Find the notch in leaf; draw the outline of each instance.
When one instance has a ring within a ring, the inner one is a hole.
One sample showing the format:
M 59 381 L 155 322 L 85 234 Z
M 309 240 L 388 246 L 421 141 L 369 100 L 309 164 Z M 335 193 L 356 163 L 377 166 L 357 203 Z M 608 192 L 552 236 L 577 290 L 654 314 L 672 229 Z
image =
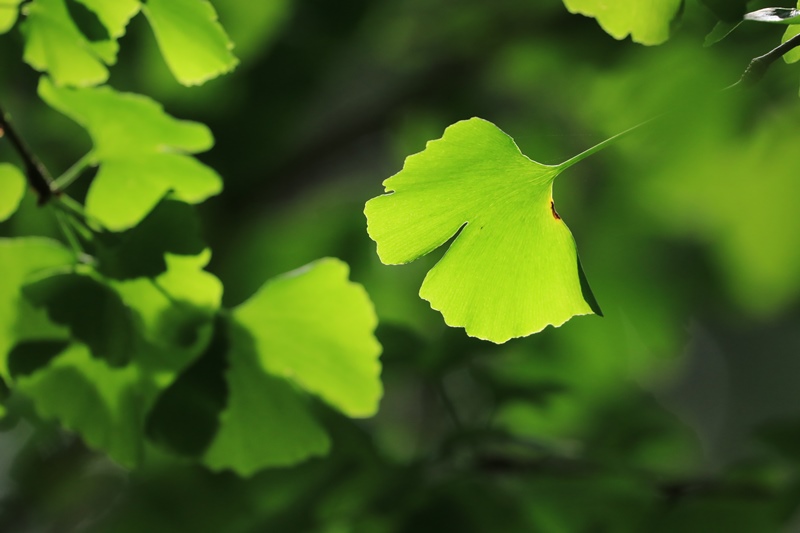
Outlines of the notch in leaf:
M 369 235 L 377 244 L 378 255 L 384 264 L 403 264 L 417 259 L 456 237 L 444 256 L 426 275 L 419 295 L 441 312 L 447 325 L 465 328 L 468 335 L 498 343 L 539 332 L 548 325 L 559 326 L 574 316 L 601 312 L 583 273 L 572 234 L 556 210 L 552 195 L 553 181 L 560 172 L 611 142 L 613 138 L 557 166 L 542 165 L 524 156 L 512 139 L 493 124 L 482 119 L 474 118 L 449 126 L 441 139 L 430 141 L 423 152 L 408 157 L 402 170 L 384 182 L 386 194 L 370 200 L 365 207 Z

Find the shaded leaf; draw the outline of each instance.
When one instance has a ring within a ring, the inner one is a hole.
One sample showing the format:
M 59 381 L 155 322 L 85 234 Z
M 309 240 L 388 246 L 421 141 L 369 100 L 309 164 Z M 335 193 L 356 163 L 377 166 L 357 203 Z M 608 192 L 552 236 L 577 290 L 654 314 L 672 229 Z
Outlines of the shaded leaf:
M 260 363 L 271 374 L 284 377 L 309 392 L 316 394 L 349 416 L 369 416 L 376 413 L 381 392 L 379 356 L 382 348 L 373 335 L 377 320 L 371 301 L 361 285 L 348 281 L 348 265 L 338 260 L 329 258 L 320 260 L 297 270 L 270 280 L 248 300 L 232 312 L 237 323 L 247 328 L 254 339 Z
M 0 34 L 6 33 L 13 27 L 17 20 L 19 12 L 19 5 L 23 0 L 4 0 L 0 5 Z
M 217 21 L 217 15 L 212 5 L 206 0 L 149 0 L 143 8 L 153 30 L 164 58 L 176 79 L 183 85 L 198 85 L 234 69 L 239 62 L 231 52 L 233 46 L 222 27 Z
M 226 374 L 229 392 L 228 404 L 221 417 L 219 431 L 204 457 L 205 464 L 214 470 L 231 469 L 241 475 L 247 476 L 265 467 L 292 465 L 313 456 L 327 454 L 330 444 L 327 434 L 311 415 L 304 399 L 286 380 L 266 374 L 260 361 L 255 342 L 248 331 L 232 322 L 229 333 L 230 345 L 228 354 L 229 368 Z
M 65 4 L 72 20 L 78 28 L 81 33 L 91 42 L 102 41 L 106 41 L 110 39 L 110 35 L 107 29 L 95 13 L 87 8 L 83 3 L 79 3 L 78 0 L 67 0 Z
M 131 360 L 137 347 L 137 343 L 133 321 L 133 316 L 120 297 L 113 289 L 89 275 L 69 272 L 49 276 L 30 283 L 23 288 L 24 295 L 34 306 L 46 309 L 51 320 L 68 327 L 72 337 L 87 345 L 94 356 L 105 360 L 113 366 L 125 365 Z
M 123 233 L 105 233 L 98 235 L 97 266 L 98 271 L 107 276 L 119 279 L 128 279 L 140 277 L 155 277 L 167 269 L 165 254 L 190 255 L 198 255 L 206 248 L 201 237 L 201 225 L 195 209 L 187 204 L 171 200 L 164 200 L 138 225 Z
M 8 379 L 7 356 L 17 341 L 29 338 L 51 338 L 58 335 L 58 331 L 48 327 L 49 322 L 43 311 L 37 311 L 22 298 L 21 289 L 28 277 L 45 270 L 59 267 L 74 263 L 74 255 L 57 242 L 49 239 L 28 237 L 13 239 L 0 239 L 0 265 L 2 265 L 2 276 L 0 276 L 0 377 Z
M 26 185 L 26 180 L 24 175 L 16 166 L 9 164 L 0 164 L 0 222 L 8 219 L 17 209 L 25 193 Z
M 45 366 L 59 354 L 63 352 L 69 345 L 69 340 L 36 340 L 34 341 L 25 341 L 16 345 L 10 353 L 8 357 L 8 368 L 10 375 L 16 378 L 22 375 L 29 375 Z
M 429 142 L 424 151 L 407 158 L 402 171 L 383 183 L 388 194 L 369 200 L 365 209 L 370 237 L 378 243 L 378 254 L 384 264 L 400 264 L 412 261 L 430 252 L 457 235 L 446 254 L 426 276 L 419 294 L 442 313 L 447 324 L 465 328 L 469 335 L 499 343 L 540 331 L 548 325 L 559 326 L 573 316 L 600 312 L 580 266 L 573 236 L 556 211 L 552 198 L 552 185 L 555 178 L 569 163 L 558 166 L 542 165 L 525 157 L 511 138 L 488 121 L 474 118 L 449 126 L 441 139 Z
M 23 8 L 26 16 L 23 28 L 26 38 L 24 60 L 37 70 L 49 73 L 57 85 L 89 86 L 104 82 L 108 77 L 108 71 L 104 63 L 113 64 L 116 54 L 116 43 L 103 42 L 92 43 L 83 35 L 71 18 L 64 0 L 36 0 Z
M 670 32 L 670 25 L 681 9 L 682 0 L 653 0 L 649 2 L 642 2 L 638 0 L 619 0 L 612 2 L 604 0 L 564 0 L 564 4 L 571 13 L 577 13 L 597 19 L 603 30 L 616 39 L 623 39 L 630 34 L 633 41 L 647 45 L 654 45 L 661 44 L 669 38 Z
M 733 23 L 724 21 L 719 21 L 714 27 L 710 33 L 706 35 L 704 42 L 704 46 L 707 47 L 717 43 L 725 38 L 741 24 L 741 21 Z
M 143 96 L 117 92 L 108 87 L 89 89 L 57 88 L 44 77 L 39 84 L 39 95 L 50 105 L 88 129 L 94 143 L 93 156 L 101 167 L 89 190 L 86 203 L 86 211 L 114 232 L 134 227 L 170 192 L 178 200 L 190 203 L 198 203 L 220 192 L 222 187 L 221 179 L 214 171 L 187 154 L 208 150 L 214 143 L 209 129 L 198 123 L 177 120 L 165 113 L 159 104 Z

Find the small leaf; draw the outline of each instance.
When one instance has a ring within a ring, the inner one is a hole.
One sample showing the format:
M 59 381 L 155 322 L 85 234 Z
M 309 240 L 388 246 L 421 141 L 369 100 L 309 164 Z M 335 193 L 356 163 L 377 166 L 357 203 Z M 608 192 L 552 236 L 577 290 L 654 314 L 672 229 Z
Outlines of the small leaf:
M 212 5 L 206 0 L 149 0 L 143 8 L 153 30 L 163 55 L 172 73 L 181 84 L 189 86 L 201 84 L 208 80 L 233 70 L 239 62 L 231 52 L 233 46 L 222 27 L 217 21 L 217 15 Z
M 114 58 L 101 51 L 107 50 L 102 45 L 96 49 L 93 45 L 80 31 L 71 18 L 64 0 L 35 0 L 24 8 L 27 16 L 23 28 L 26 38 L 24 60 L 36 70 L 49 73 L 57 85 L 89 86 L 104 82 L 108 77 L 108 71 L 103 62 Z
M 0 264 L 2 268 L 0 279 L 0 378 L 9 379 L 7 356 L 17 341 L 32 338 L 34 332 L 37 338 L 51 338 L 59 332 L 47 327 L 49 323 L 43 311 L 37 311 L 22 298 L 21 288 L 28 278 L 45 270 L 72 264 L 75 260 L 73 254 L 57 242 L 49 239 L 29 237 L 13 239 L 0 239 Z
M 24 341 L 16 345 L 10 353 L 8 357 L 8 367 L 10 375 L 16 379 L 20 376 L 29 375 L 49 364 L 56 356 L 63 352 L 70 344 L 68 340 L 36 340 L 34 341 Z
M 0 222 L 7 220 L 17 209 L 25 193 L 26 185 L 26 180 L 24 175 L 16 166 L 9 164 L 0 164 Z
M 446 254 L 426 276 L 419 295 L 442 313 L 447 325 L 464 327 L 469 335 L 499 343 L 538 332 L 548 325 L 560 326 L 573 316 L 600 312 L 583 273 L 571 233 L 556 211 L 552 198 L 552 183 L 565 166 L 546 166 L 531 160 L 522 154 L 512 139 L 490 122 L 475 118 L 449 126 L 441 139 L 429 142 L 425 151 L 407 158 L 402 171 L 384 182 L 387 194 L 370 200 L 365 209 L 370 237 L 378 243 L 378 256 L 384 264 L 403 264 L 417 259 L 456 237 Z
M 596 18 L 603 30 L 616 39 L 623 39 L 630 34 L 633 41 L 646 45 L 654 45 L 661 44 L 669 38 L 670 32 L 670 26 L 673 20 L 680 12 L 682 0 L 652 0 L 646 3 L 639 0 L 563 0 L 565 5 L 570 12 Z
M 39 95 L 50 105 L 70 117 L 88 130 L 95 145 L 93 153 L 100 167 L 87 195 L 86 211 L 114 232 L 125 230 L 137 225 L 169 192 L 176 199 L 189 203 L 198 203 L 220 192 L 222 187 L 221 179 L 214 171 L 188 155 L 209 149 L 214 143 L 209 129 L 198 123 L 177 120 L 165 113 L 160 105 L 144 96 L 117 92 L 108 87 L 77 89 L 55 87 L 46 77 L 39 84 Z
M 3 34 L 7 32 L 13 27 L 17 20 L 19 11 L 19 5 L 23 0 L 4 0 L 0 5 L 0 34 Z
M 229 366 L 227 377 L 229 396 L 227 406 L 221 417 L 219 431 L 204 457 L 205 464 L 214 470 L 231 469 L 243 476 L 249 476 L 261 468 L 293 465 L 310 457 L 322 455 L 328 452 L 330 444 L 327 434 L 311 415 L 303 397 L 284 380 L 266 373 L 259 359 L 255 342 L 248 331 L 232 322 L 229 332 L 230 349 L 228 354 Z
M 235 321 L 249 330 L 254 339 L 259 359 L 264 369 L 271 374 L 288 379 L 307 391 L 316 394 L 349 416 L 370 416 L 376 412 L 382 392 L 378 357 L 382 348 L 373 335 L 377 320 L 372 304 L 362 286 L 348 281 L 348 266 L 339 260 L 327 258 L 268 281 L 256 294 L 233 311 Z
M 800 24 L 800 10 L 789 8 L 767 8 L 748 13 L 744 15 L 744 20 L 767 23 L 789 25 Z
M 90 275 L 69 272 L 48 276 L 28 284 L 23 289 L 24 296 L 35 306 L 46 309 L 49 317 L 53 322 L 67 326 L 70 330 L 72 337 L 87 345 L 95 357 L 107 360 L 111 366 L 121 366 L 127 364 L 133 357 L 137 344 L 132 314 L 115 291 Z
M 139 0 L 73 0 L 81 3 L 95 13 L 99 19 L 103 24 L 111 37 L 117 39 L 124 35 L 128 23 L 139 11 L 141 7 Z
M 717 23 L 709 34 L 705 37 L 704 44 L 705 48 L 711 46 L 722 40 L 737 28 L 742 23 L 739 21 L 734 23 L 723 21 L 722 20 Z

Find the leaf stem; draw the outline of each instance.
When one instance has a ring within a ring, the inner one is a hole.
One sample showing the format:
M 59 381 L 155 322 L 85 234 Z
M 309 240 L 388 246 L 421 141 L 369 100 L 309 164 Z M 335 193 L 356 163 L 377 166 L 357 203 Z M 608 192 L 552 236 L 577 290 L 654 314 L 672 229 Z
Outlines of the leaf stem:
M 761 80 L 766 73 L 769 67 L 776 61 L 787 53 L 795 48 L 800 47 L 800 34 L 798 34 L 788 40 L 767 53 L 761 56 L 752 59 L 739 80 L 725 89 L 726 90 L 732 89 L 739 86 L 745 87 L 750 86 Z
M 83 249 L 74 233 L 72 228 L 66 219 L 66 215 L 55 208 L 53 211 L 61 229 L 67 241 L 75 254 L 78 258 L 82 257 L 84 253 Z
M 650 123 L 664 115 L 660 114 L 612 136 L 556 166 L 561 172 L 588 157 L 596 153 L 613 144 L 629 134 Z
M 92 166 L 93 159 L 93 155 L 90 151 L 79 160 L 60 176 L 53 181 L 53 186 L 58 190 L 63 191 L 76 180 L 80 177 L 80 176 L 88 167 Z
M 33 153 L 25 142 L 12 125 L 10 117 L 0 105 L 0 137 L 4 132 L 22 160 L 25 168 L 25 172 L 29 185 L 38 194 L 38 204 L 43 205 L 49 201 L 53 196 L 59 194 L 58 189 L 53 186 L 51 178 L 48 171 Z

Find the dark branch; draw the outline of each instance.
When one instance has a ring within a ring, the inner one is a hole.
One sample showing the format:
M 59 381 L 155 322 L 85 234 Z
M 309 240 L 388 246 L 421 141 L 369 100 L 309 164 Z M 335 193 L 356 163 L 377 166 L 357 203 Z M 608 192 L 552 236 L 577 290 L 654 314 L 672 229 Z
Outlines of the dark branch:
M 750 86 L 761 80 L 771 65 L 790 51 L 800 46 L 800 34 L 798 34 L 767 53 L 752 60 L 742 75 L 739 81 L 728 88 L 733 88 L 737 86 Z
M 47 170 L 44 166 L 32 152 L 11 124 L 9 115 L 0 107 L 0 137 L 4 133 L 8 138 L 23 162 L 27 179 L 30 186 L 37 193 L 39 206 L 45 204 L 55 194 L 59 193 L 51 186 L 52 180 Z

